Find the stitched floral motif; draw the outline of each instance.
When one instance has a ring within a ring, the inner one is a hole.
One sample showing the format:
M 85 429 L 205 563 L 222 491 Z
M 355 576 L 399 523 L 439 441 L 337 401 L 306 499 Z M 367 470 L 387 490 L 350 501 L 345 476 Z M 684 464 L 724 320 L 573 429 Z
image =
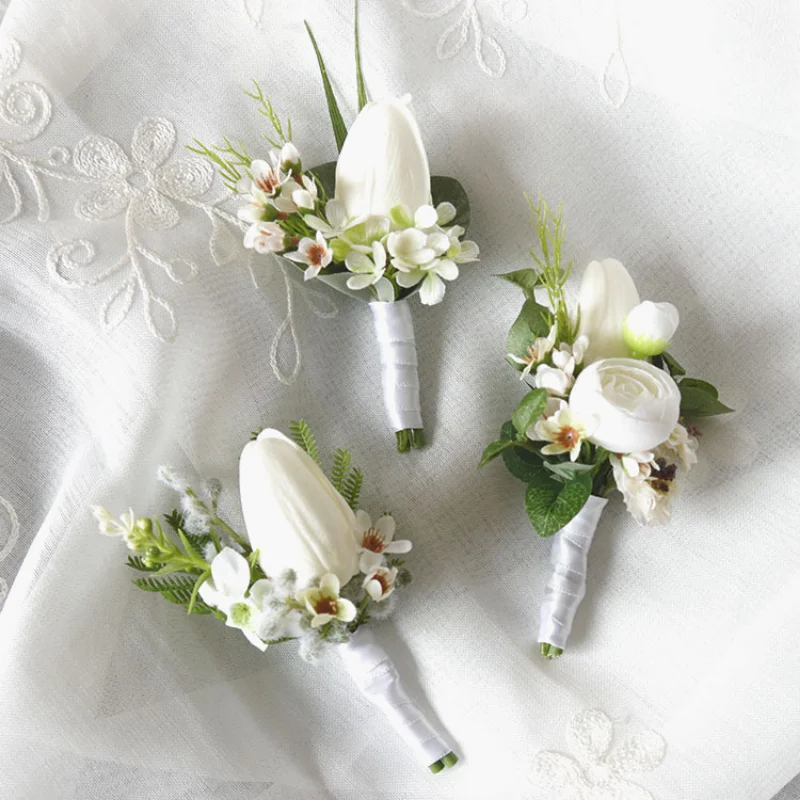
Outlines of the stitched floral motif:
M 19 535 L 19 522 L 15 511 L 12 504 L 0 496 L 0 562 L 4 561 L 10 554 L 16 545 Z M 4 578 L 0 577 L 0 605 L 1 607 L 8 593 L 8 583 Z
M 441 60 L 449 59 L 460 53 L 467 44 L 471 36 L 474 45 L 476 60 L 480 69 L 490 77 L 499 78 L 504 74 L 507 64 L 506 56 L 502 47 L 492 35 L 485 33 L 478 0 L 446 0 L 444 4 L 429 0 L 400 0 L 406 9 L 420 18 L 432 20 L 455 18 L 441 34 L 436 47 L 437 57 Z M 501 20 L 509 24 L 519 23 L 526 15 L 528 8 L 526 0 L 495 0 L 494 4 Z
M 645 730 L 614 744 L 614 725 L 607 715 L 595 708 L 578 714 L 570 724 L 567 735 L 574 757 L 557 752 L 543 751 L 536 755 L 533 762 L 534 779 L 541 788 L 557 791 L 558 800 L 655 800 L 648 790 L 628 779 L 652 771 L 664 760 L 666 746 L 662 737 L 653 731 Z

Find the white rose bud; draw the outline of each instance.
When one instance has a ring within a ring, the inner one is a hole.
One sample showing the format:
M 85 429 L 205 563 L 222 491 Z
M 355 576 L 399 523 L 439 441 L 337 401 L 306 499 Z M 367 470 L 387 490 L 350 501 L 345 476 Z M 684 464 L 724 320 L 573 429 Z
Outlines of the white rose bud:
M 429 164 L 417 121 L 408 107 L 409 97 L 368 103 L 359 114 L 348 133 L 337 163 L 335 197 L 344 203 L 349 218 L 373 215 L 388 216 L 392 208 L 403 204 L 412 214 L 421 206 L 431 204 L 431 190 Z
M 629 351 L 623 336 L 623 321 L 632 309 L 639 304 L 639 296 L 633 280 L 621 262 L 614 259 L 590 262 L 584 273 L 579 294 L 579 334 L 589 337 L 585 357 L 585 364 L 603 358 L 628 356 Z
M 266 429 L 244 447 L 240 461 L 240 485 L 242 509 L 248 536 L 254 550 L 260 550 L 259 562 L 267 576 L 277 576 L 288 570 L 295 571 L 300 587 L 325 574 L 333 572 L 344 586 L 357 571 L 357 545 L 355 537 L 355 516 L 348 504 L 309 455 L 279 431 Z
M 679 313 L 676 307 L 668 302 L 656 303 L 649 301 L 644 301 L 632 309 L 626 317 L 623 323 L 623 332 L 625 341 L 633 354 L 638 357 L 654 356 L 663 353 L 668 347 L 679 325 Z
M 647 362 L 628 358 L 612 358 L 598 361 L 583 370 L 577 378 L 569 398 L 570 409 L 585 419 L 595 418 L 597 425 L 589 440 L 613 453 L 623 454 L 648 451 L 667 440 L 678 422 L 681 397 L 677 384 L 667 373 Z

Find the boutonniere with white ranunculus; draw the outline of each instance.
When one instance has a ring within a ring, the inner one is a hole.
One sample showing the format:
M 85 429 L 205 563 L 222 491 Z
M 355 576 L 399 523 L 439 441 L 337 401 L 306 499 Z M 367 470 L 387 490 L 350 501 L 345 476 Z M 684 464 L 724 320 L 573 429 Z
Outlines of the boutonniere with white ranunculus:
M 273 129 L 267 139 L 273 147 L 264 157 L 251 157 L 243 146 L 226 138 L 223 146 L 206 146 L 199 142 L 190 149 L 211 159 L 227 184 L 244 202 L 238 216 L 247 227 L 243 244 L 259 254 L 283 257 L 305 281 L 316 280 L 369 305 L 380 354 L 384 404 L 401 453 L 424 446 L 425 438 L 421 410 L 414 329 L 409 299 L 417 293 L 422 304 L 430 307 L 443 301 L 447 284 L 457 278 L 461 266 L 478 260 L 478 245 L 463 238 L 470 221 L 469 199 L 460 183 L 453 178 L 431 175 L 421 132 L 407 96 L 369 102 L 362 73 L 358 35 L 358 7 L 356 3 L 355 22 L 358 114 L 348 132 L 313 32 L 306 25 L 319 64 L 339 160 L 307 169 L 293 140 L 291 123 L 282 121 L 257 82 L 251 96 Z
M 583 275 L 576 309 L 570 309 L 564 290 L 573 263 L 562 264 L 564 230 L 561 213 L 553 214 L 542 200 L 537 206 L 528 200 L 542 255 L 531 252 L 536 266 L 500 276 L 524 290 L 525 302 L 507 337 L 507 357 L 530 390 L 482 456 L 481 467 L 500 455 L 510 473 L 527 484 L 525 506 L 530 522 L 541 537 L 553 537 L 550 574 L 541 611 L 539 638 L 541 653 L 550 659 L 563 653 L 586 586 L 588 552 L 607 498 L 617 489 L 631 514 L 642 526 L 667 522 L 680 477 L 696 463 L 699 431 L 692 423 L 699 418 L 729 413 L 712 384 L 689 376 L 668 349 L 679 325 L 679 311 L 669 302 L 641 301 L 632 277 L 619 261 L 612 259 L 590 262 Z
M 390 616 L 397 594 L 412 580 L 403 558 L 412 548 L 410 541 L 396 537 L 395 519 L 387 512 L 374 519 L 357 507 L 364 476 L 352 465 L 350 452 L 340 449 L 334 455 L 330 477 L 323 472 L 317 442 L 303 420 L 291 424 L 292 439 L 271 428 L 257 432 L 243 449 L 240 460 L 240 493 L 246 536 L 239 533 L 221 517 L 218 508 L 222 486 L 213 479 L 194 486 L 170 467 L 159 468 L 159 478 L 180 495 L 180 509 L 162 516 L 137 517 L 131 509 L 117 518 L 101 506 L 93 510 L 102 534 L 121 537 L 130 551 L 127 565 L 141 574 L 133 581 L 138 588 L 159 594 L 191 613 L 212 616 L 239 631 L 259 650 L 290 641 L 297 642 L 302 658 L 313 663 L 325 648 L 335 648 L 356 688 L 382 711 L 399 736 L 411 746 L 421 762 L 435 773 L 459 761 L 446 737 L 434 728 L 405 690 L 392 660 L 373 635 L 370 624 Z

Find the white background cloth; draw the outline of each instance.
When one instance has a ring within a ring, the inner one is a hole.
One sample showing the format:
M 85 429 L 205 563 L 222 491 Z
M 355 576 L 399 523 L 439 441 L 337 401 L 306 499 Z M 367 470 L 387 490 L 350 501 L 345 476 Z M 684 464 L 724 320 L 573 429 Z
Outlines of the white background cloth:
M 372 96 L 412 93 L 434 173 L 458 176 L 469 191 L 482 261 L 465 268 L 440 307 L 414 309 L 429 449 L 398 457 L 384 422 L 377 351 L 367 307 L 330 294 L 339 309 L 292 286 L 293 320 L 304 363 L 294 384 L 279 382 L 270 367 L 270 345 L 286 314 L 287 291 L 277 264 L 258 259 L 251 274 L 231 228 L 210 206 L 224 195 L 218 178 L 206 193 L 207 172 L 170 167 L 188 156 L 181 144 L 233 134 L 257 152 L 264 123 L 240 89 L 256 76 L 281 113 L 292 113 L 296 141 L 309 165 L 335 156 L 317 69 L 301 20 L 311 20 L 351 121 L 355 102 L 350 0 L 10 0 L 0 31 L 12 44 L 1 50 L 0 114 L 0 141 L 33 129 L 31 141 L 1 145 L 0 216 L 19 211 L 0 233 L 0 575 L 13 584 L 0 617 L 0 798 L 260 800 L 595 797 L 537 783 L 531 765 L 540 750 L 579 756 L 565 733 L 570 720 L 585 709 L 603 709 L 621 736 L 652 728 L 667 742 L 663 763 L 632 779 L 660 800 L 767 800 L 800 771 L 800 590 L 798 384 L 800 270 L 799 5 L 731 0 L 678 0 L 669 4 L 525 0 L 362 0 L 363 52 Z M 667 528 L 640 530 L 615 499 L 603 516 L 591 555 L 588 592 L 566 657 L 551 664 L 538 658 L 534 639 L 550 544 L 534 537 L 523 510 L 523 488 L 497 463 L 477 473 L 477 459 L 523 393 L 502 346 L 522 295 L 491 275 L 525 266 L 533 236 L 522 192 L 564 202 L 569 250 L 579 271 L 591 258 L 617 257 L 627 265 L 644 297 L 674 302 L 683 315 L 674 353 L 695 374 L 713 381 L 738 413 L 704 426 L 700 457 Z M 155 484 L 155 467 L 165 461 L 225 480 L 229 517 L 239 522 L 235 491 L 237 454 L 252 429 L 303 415 L 326 447 L 348 444 L 367 476 L 363 505 L 375 514 L 388 507 L 415 548 L 409 560 L 416 581 L 378 637 L 457 741 L 462 764 L 436 777 L 421 770 L 371 707 L 354 693 L 334 653 L 310 668 L 289 645 L 259 653 L 238 633 L 132 588 L 121 544 L 96 535 L 89 504 L 146 514 L 171 508 L 169 493 Z M 125 219 L 123 186 L 135 127 L 149 117 L 134 149 L 179 201 L 154 200 Z M 290 328 L 276 353 L 285 378 L 293 369 Z M 182 255 L 172 278 L 136 246 L 167 260 Z M 95 262 L 71 271 L 63 256 L 85 257 L 92 244 Z M 149 166 L 139 144 L 148 132 L 158 145 Z M 132 247 L 135 261 L 100 279 Z M 169 153 L 171 122 L 179 145 Z

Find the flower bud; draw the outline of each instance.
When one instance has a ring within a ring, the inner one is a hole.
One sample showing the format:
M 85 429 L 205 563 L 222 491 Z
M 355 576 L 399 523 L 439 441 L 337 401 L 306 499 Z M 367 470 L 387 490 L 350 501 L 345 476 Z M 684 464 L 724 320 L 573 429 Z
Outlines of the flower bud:
M 679 325 L 679 313 L 675 306 L 668 302 L 656 303 L 649 301 L 644 301 L 632 309 L 625 318 L 623 325 L 624 340 L 634 355 L 643 357 L 659 355 L 667 349 Z

